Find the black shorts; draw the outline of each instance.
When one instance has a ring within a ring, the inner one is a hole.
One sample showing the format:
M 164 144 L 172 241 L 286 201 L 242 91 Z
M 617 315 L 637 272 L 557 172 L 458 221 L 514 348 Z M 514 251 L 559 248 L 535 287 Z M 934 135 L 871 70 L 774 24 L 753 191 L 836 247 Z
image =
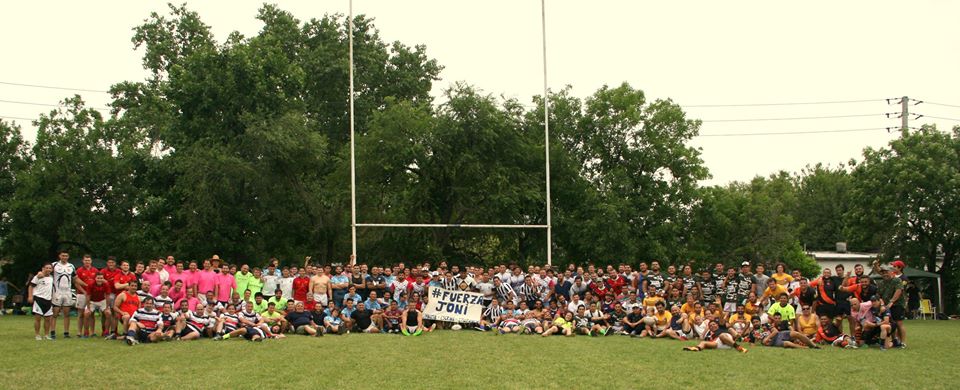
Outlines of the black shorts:
M 254 336 L 259 336 L 264 339 L 265 335 L 265 334 L 262 329 L 257 328 L 253 327 L 246 327 L 246 331 L 243 337 L 248 340 L 252 340 Z
M 901 321 L 905 319 L 905 309 L 900 305 L 895 305 L 890 308 L 891 316 L 891 320 L 894 321 Z
M 819 316 L 826 316 L 831 319 L 835 317 L 836 315 L 837 306 L 833 304 L 826 304 L 820 303 L 816 309 L 816 314 Z
M 191 324 L 187 324 L 187 326 L 181 331 L 180 336 L 183 337 L 188 335 L 194 332 L 196 332 L 200 334 L 200 336 L 203 336 L 203 331 L 198 329 Z
M 835 306 L 836 308 L 835 315 L 840 317 L 844 317 L 849 316 L 851 309 L 850 302 L 845 300 L 839 300 Z
M 141 343 L 149 343 L 151 342 L 149 336 L 151 332 L 149 332 L 143 329 L 138 329 L 135 336 L 136 340 L 140 342 Z

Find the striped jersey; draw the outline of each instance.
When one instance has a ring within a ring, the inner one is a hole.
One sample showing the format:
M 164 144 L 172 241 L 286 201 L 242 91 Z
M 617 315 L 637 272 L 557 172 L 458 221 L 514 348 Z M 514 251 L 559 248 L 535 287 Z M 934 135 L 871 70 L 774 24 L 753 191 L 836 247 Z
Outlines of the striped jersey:
M 504 310 L 501 306 L 491 306 L 486 309 L 483 315 L 487 319 L 492 322 L 497 322 L 504 312 Z
M 149 333 L 155 332 L 161 323 L 161 313 L 156 310 L 147 310 L 142 308 L 137 310 L 131 318 L 131 321 L 137 322 L 142 330 Z
M 254 311 L 249 312 L 245 310 L 238 313 L 238 317 L 243 319 L 249 322 L 254 324 L 258 324 L 261 320 L 260 314 Z
M 220 318 L 223 322 L 223 331 L 227 333 L 231 332 L 237 329 L 239 325 L 239 317 L 237 314 L 221 313 Z

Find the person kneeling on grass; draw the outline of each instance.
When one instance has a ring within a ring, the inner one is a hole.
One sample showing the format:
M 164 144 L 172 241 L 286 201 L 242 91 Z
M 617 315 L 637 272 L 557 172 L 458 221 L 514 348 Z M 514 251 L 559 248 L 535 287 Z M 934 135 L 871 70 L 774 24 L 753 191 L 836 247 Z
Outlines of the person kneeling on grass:
M 686 351 L 701 351 L 707 349 L 734 349 L 745 354 L 747 350 L 735 342 L 733 338 L 729 333 L 721 331 L 717 320 L 711 320 L 708 325 L 708 330 L 703 336 L 703 341 L 697 345 L 683 348 Z
M 403 312 L 401 316 L 403 323 L 401 331 L 402 334 L 408 336 L 419 336 L 424 331 L 424 327 L 422 315 L 422 312 L 417 309 L 415 305 L 408 305 L 406 309 Z
M 384 333 L 400 333 L 401 327 L 402 310 L 398 307 L 398 303 L 394 300 L 390 300 L 386 310 L 382 314 L 384 329 Z
M 160 328 L 161 322 L 161 313 L 155 310 L 153 298 L 146 297 L 143 301 L 143 307 L 137 310 L 130 319 L 125 340 L 127 344 L 131 346 L 141 343 L 147 343 L 160 341 L 163 337 L 163 333 Z
M 556 333 L 562 334 L 565 336 L 571 337 L 575 335 L 573 327 L 574 325 L 574 314 L 568 311 L 561 316 L 558 315 L 554 320 L 551 326 L 542 333 L 543 338 Z

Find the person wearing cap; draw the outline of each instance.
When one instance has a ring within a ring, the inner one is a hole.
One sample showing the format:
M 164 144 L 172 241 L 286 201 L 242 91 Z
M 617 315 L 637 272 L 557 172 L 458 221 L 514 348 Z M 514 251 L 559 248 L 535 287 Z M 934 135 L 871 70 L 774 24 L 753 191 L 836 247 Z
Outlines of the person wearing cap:
M 745 305 L 750 294 L 750 293 L 754 291 L 754 276 L 751 271 L 751 264 L 747 261 L 741 262 L 741 271 L 736 275 L 737 293 L 737 305 Z
M 895 275 L 895 268 L 889 265 L 883 265 L 881 268 L 882 278 L 878 283 L 877 289 L 880 296 L 884 303 L 883 309 L 890 311 L 891 319 L 895 326 L 901 349 L 905 347 L 906 332 L 903 327 L 903 320 L 905 319 L 906 307 L 906 297 L 904 293 L 904 281 Z

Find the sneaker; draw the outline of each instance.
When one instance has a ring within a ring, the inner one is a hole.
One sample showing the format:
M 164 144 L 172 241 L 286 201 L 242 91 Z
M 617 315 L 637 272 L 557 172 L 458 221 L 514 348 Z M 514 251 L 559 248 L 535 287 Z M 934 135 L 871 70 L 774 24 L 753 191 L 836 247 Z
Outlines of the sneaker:
M 49 335 L 44 337 L 45 340 L 55 340 L 55 335 Z
M 70 338 L 71 338 L 70 334 L 67 332 L 65 332 L 64 331 L 63 336 L 65 339 Z
M 104 337 L 104 340 L 114 340 L 116 337 L 111 332 Z
M 741 346 L 738 345 L 734 348 L 736 348 L 736 350 L 742 353 L 747 353 L 748 351 L 747 349 Z
M 42 341 L 44 337 L 37 335 L 35 337 L 35 340 L 40 341 Z
M 900 343 L 899 348 L 902 349 L 906 349 L 906 344 L 902 343 Z
M 124 340 L 128 346 L 132 346 L 137 344 L 140 343 L 131 336 L 126 336 L 124 339 Z
M 886 351 L 887 347 L 886 349 L 885 345 L 881 344 L 880 346 L 880 350 L 882 351 Z
M 849 343 L 843 347 L 845 348 L 843 349 L 856 349 L 858 348 L 855 344 Z
M 213 336 L 212 340 L 217 341 L 223 340 L 223 336 L 222 335 L 218 335 L 214 337 Z

